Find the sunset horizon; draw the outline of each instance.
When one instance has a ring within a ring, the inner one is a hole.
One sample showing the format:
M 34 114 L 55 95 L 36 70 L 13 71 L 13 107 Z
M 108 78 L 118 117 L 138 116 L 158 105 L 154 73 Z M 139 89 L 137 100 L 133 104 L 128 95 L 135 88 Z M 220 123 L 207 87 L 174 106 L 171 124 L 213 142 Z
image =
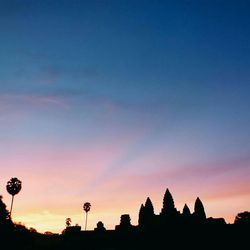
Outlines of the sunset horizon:
M 7 181 L 16 176 L 22 183 L 22 188 L 15 198 L 11 215 L 13 221 L 35 229 L 39 232 L 61 233 L 65 228 L 65 220 L 70 217 L 73 225 L 79 224 L 84 231 L 85 225 L 85 212 L 82 205 L 86 202 L 91 202 L 91 209 L 88 214 L 88 230 L 94 230 L 98 222 L 102 221 L 106 229 L 113 230 L 120 222 L 120 215 L 130 214 L 131 225 L 138 225 L 140 206 L 150 197 L 157 215 L 162 211 L 164 193 L 168 187 L 173 196 L 176 208 L 180 213 L 186 203 L 193 214 L 196 197 L 201 198 L 207 217 L 222 218 L 229 224 L 233 224 L 237 214 L 250 209 L 250 49 L 250 33 L 247 25 L 250 21 L 250 1 L 189 0 L 163 1 L 97 0 L 90 1 L 72 0 L 16 0 L 4 1 L 0 3 L 0 66 L 0 196 L 10 212 L 12 197 L 6 190 Z
M 60 234 L 65 228 L 65 224 L 66 218 L 70 218 L 72 221 L 72 226 L 77 225 L 81 226 L 82 230 L 84 230 L 85 217 L 85 213 L 83 209 L 83 202 L 78 202 L 79 206 L 77 209 L 69 206 L 67 209 L 61 209 L 53 208 L 50 210 L 46 210 L 41 211 L 39 207 L 34 211 L 31 209 L 18 212 L 16 210 L 12 218 L 14 222 L 18 224 L 20 223 L 28 228 L 34 228 L 40 233 L 44 233 L 48 232 Z M 140 206 L 144 203 L 148 197 L 152 200 L 154 206 L 155 214 L 160 214 L 163 204 L 163 196 L 166 190 L 166 187 L 162 194 L 152 195 L 154 198 L 157 197 L 161 200 L 153 200 L 151 195 L 145 196 L 144 200 L 139 201 L 134 199 L 130 206 L 126 202 L 121 202 L 122 198 L 118 197 L 121 203 L 120 207 L 109 206 L 104 202 L 100 203 L 98 200 L 95 205 L 94 201 L 90 204 L 92 205 L 89 217 L 88 226 L 88 230 L 95 230 L 97 222 L 102 221 L 107 230 L 114 230 L 116 225 L 120 224 L 120 216 L 123 214 L 129 214 L 131 218 L 131 224 L 137 226 L 138 224 L 138 218 Z M 221 202 L 217 200 L 220 198 L 207 198 L 208 204 L 204 203 L 204 200 L 199 195 L 195 196 L 190 193 L 190 196 L 186 195 L 189 199 L 184 202 L 176 201 L 175 196 L 173 197 L 178 211 L 181 212 L 185 204 L 187 204 L 193 214 L 194 210 L 194 206 L 195 200 L 198 196 L 204 204 L 206 214 L 208 218 L 223 218 L 227 224 L 233 224 L 236 216 L 240 211 L 245 211 L 248 209 L 243 206 L 231 206 L 228 214 L 225 207 L 219 206 Z M 233 200 L 238 202 L 238 198 L 234 199 L 230 197 L 224 199 L 223 203 L 229 207 Z M 6 203 L 8 210 L 9 208 L 8 202 Z M 189 198 L 193 196 L 193 201 Z M 126 203 L 129 206 L 126 209 Z M 2 200 L 6 202 L 6 198 Z M 109 199 L 107 203 L 111 203 Z M 224 211 L 225 216 L 222 215 Z M 172 190 L 169 191 L 173 194 Z M 11 199 L 9 198 L 9 204 Z M 115 205 L 116 203 L 112 200 Z

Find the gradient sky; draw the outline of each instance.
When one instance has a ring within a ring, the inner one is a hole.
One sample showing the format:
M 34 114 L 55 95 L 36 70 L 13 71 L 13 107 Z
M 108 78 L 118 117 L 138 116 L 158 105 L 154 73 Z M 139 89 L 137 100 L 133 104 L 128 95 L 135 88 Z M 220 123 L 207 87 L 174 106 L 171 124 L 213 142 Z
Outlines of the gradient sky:
M 61 232 L 65 226 L 65 219 L 70 216 L 73 224 L 85 225 L 85 218 L 82 208 L 83 202 L 91 202 L 88 229 L 93 229 L 100 219 L 107 228 L 113 229 L 119 222 L 121 214 L 129 213 L 133 224 L 137 226 L 139 207 L 150 196 L 157 214 L 161 211 L 163 194 L 168 186 L 174 198 L 177 209 L 181 211 L 186 202 L 192 210 L 197 195 L 202 200 L 208 217 L 224 217 L 228 223 L 232 223 L 237 213 L 250 209 L 250 4 L 247 0 L 148 1 L 110 0 L 97 1 L 55 0 L 0 0 L 0 193 L 9 209 L 11 198 L 4 187 L 11 177 L 16 177 L 23 181 L 23 188 L 15 198 L 13 219 L 39 231 Z

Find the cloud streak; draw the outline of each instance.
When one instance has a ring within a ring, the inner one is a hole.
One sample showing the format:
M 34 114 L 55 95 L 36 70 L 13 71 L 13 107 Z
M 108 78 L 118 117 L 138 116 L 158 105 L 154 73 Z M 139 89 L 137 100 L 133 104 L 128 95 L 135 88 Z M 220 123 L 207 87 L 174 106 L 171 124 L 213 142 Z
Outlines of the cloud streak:
M 49 112 L 55 112 L 58 110 L 67 110 L 71 107 L 66 100 L 58 96 L 49 95 L 33 94 L 20 94 L 6 93 L 2 93 L 0 96 L 0 107 L 1 121 L 9 118 L 13 118 L 18 119 L 23 118 L 23 116 L 29 116 L 32 114 L 29 112 L 41 111 L 43 110 Z

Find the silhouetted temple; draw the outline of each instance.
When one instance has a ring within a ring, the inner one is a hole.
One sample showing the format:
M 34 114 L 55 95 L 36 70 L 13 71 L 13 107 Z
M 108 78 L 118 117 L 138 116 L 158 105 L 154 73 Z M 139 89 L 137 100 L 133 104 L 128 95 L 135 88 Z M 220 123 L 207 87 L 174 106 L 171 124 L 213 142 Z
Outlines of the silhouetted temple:
M 138 225 L 136 226 L 131 225 L 130 218 L 128 214 L 121 216 L 120 225 L 116 226 L 116 233 L 114 238 L 119 242 L 129 238 L 138 249 L 143 246 L 144 249 L 155 249 L 155 246 L 164 246 L 165 243 L 167 247 L 184 248 L 200 249 L 200 245 L 196 245 L 196 241 L 201 242 L 209 247 L 219 247 L 224 248 L 227 246 L 233 246 L 237 248 L 240 244 L 235 240 L 227 242 L 229 237 L 230 239 L 235 235 L 246 235 L 250 227 L 250 223 L 245 222 L 250 220 L 250 213 L 246 212 L 238 214 L 242 222 L 244 220 L 245 230 L 243 226 L 238 228 L 225 222 L 224 218 L 215 218 L 209 217 L 207 218 L 203 204 L 200 198 L 198 196 L 194 203 L 193 211 L 191 212 L 187 204 L 184 204 L 182 211 L 178 211 L 175 205 L 173 197 L 168 188 L 163 197 L 163 202 L 161 210 L 159 214 L 155 214 L 153 203 L 149 197 L 147 197 L 146 202 L 139 207 Z M 131 247 L 127 241 L 126 243 L 127 250 Z
M 11 241 L 11 246 L 7 249 L 36 249 L 34 250 L 43 249 L 82 249 L 105 250 L 121 250 L 170 249 L 180 249 L 184 248 L 191 249 L 199 249 L 203 248 L 198 242 L 207 248 L 218 249 L 218 248 L 225 249 L 229 248 L 238 249 L 245 249 L 246 244 L 249 244 L 250 212 L 246 211 L 237 214 L 234 224 L 227 224 L 223 218 L 207 218 L 203 204 L 199 197 L 195 200 L 193 213 L 185 203 L 181 212 L 176 209 L 173 197 L 168 189 L 164 193 L 162 208 L 159 214 L 155 214 L 153 203 L 149 197 L 146 199 L 145 204 L 142 204 L 139 210 L 138 225 L 132 225 L 129 213 L 120 216 L 120 224 L 115 227 L 115 230 L 107 230 L 100 220 L 94 230 L 87 230 L 81 231 L 80 225 L 71 226 L 71 218 L 66 218 L 66 227 L 61 234 L 46 233 L 42 234 L 37 233 L 35 229 L 28 229 L 23 225 L 13 223 L 5 204 L 2 202 L 2 198 L 0 195 L 0 238 L 3 246 Z
M 154 212 L 154 208 L 152 202 L 149 197 L 146 200 L 145 204 L 142 204 L 139 211 L 138 227 L 146 230 L 153 229 L 161 228 L 170 226 L 179 226 L 195 224 L 200 224 L 208 222 L 212 224 L 215 220 L 216 223 L 227 224 L 223 218 L 218 219 L 220 220 L 211 218 L 207 219 L 204 207 L 202 202 L 199 197 L 195 200 L 194 207 L 194 211 L 195 212 L 191 213 L 189 207 L 185 203 L 182 212 L 178 211 L 175 206 L 173 197 L 169 190 L 167 188 L 163 198 L 163 205 L 160 214 L 156 215 Z

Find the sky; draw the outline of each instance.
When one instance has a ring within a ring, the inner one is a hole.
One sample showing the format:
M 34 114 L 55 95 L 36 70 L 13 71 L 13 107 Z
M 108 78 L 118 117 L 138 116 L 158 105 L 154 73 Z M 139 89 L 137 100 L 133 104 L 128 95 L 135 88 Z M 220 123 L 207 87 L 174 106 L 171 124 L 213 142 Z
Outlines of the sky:
M 94 229 L 98 221 L 102 221 L 107 229 L 114 229 L 119 222 L 121 214 L 130 214 L 132 225 L 137 225 L 140 205 L 150 196 L 156 214 L 160 213 L 166 187 L 172 193 L 176 208 L 181 212 L 185 203 L 193 210 L 196 197 L 201 199 L 208 217 L 224 217 L 227 223 L 233 223 L 236 214 L 250 208 L 250 27 L 250 0 L 193 0 L 159 1 L 101 0 L 97 1 L 57 0 L 0 0 L 0 193 L 9 210 L 11 197 L 6 190 L 6 183 L 12 176 L 22 180 L 22 190 L 15 197 L 12 217 L 15 222 L 20 222 L 41 232 L 47 231 L 61 233 L 65 226 L 65 219 L 71 217 L 73 225 L 78 224 L 84 228 L 85 216 L 82 205 L 89 201 L 92 205 L 88 218 L 88 230 Z

